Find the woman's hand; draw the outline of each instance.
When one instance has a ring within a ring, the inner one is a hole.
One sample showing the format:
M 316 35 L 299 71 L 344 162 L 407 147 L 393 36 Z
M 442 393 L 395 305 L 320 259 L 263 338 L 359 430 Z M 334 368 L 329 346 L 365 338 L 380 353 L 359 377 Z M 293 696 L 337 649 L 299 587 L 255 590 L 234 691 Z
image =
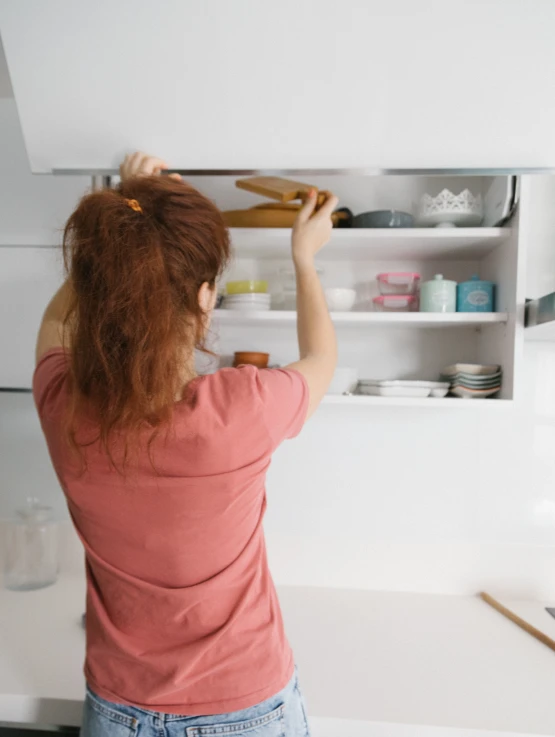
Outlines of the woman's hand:
M 127 155 L 120 166 L 120 174 L 122 182 L 134 177 L 158 175 L 163 171 L 169 168 L 167 163 L 163 160 L 156 157 L 150 156 L 142 152 L 138 152 Z M 168 176 L 179 181 L 182 180 L 180 175 L 175 173 Z
M 317 253 L 330 239 L 333 226 L 331 215 L 338 203 L 338 198 L 334 195 L 330 194 L 321 208 L 314 214 L 317 201 L 315 190 L 311 190 L 307 200 L 297 217 L 293 227 L 292 238 L 292 250 L 293 260 L 296 266 L 301 266 L 312 262 Z

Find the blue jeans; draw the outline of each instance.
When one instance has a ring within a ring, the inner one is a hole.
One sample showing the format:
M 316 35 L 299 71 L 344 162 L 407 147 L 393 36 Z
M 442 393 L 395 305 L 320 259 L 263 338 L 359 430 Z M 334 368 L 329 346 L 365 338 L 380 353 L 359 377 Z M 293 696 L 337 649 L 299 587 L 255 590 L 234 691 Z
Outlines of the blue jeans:
M 109 702 L 96 695 L 88 687 L 80 737 L 266 737 L 311 737 L 296 672 L 294 677 L 284 689 L 273 697 L 250 708 L 230 713 L 210 716 L 184 716 L 162 713 Z

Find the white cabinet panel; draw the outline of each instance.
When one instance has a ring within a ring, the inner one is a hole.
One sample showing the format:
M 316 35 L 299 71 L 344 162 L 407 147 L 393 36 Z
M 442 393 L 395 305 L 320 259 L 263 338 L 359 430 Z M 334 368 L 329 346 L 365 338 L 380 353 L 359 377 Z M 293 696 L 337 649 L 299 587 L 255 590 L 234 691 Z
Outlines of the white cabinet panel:
M 0 245 L 22 245 L 26 246 L 45 245 L 50 246 L 60 243 L 65 222 L 81 197 L 90 186 L 91 182 L 90 177 L 60 177 L 31 175 L 15 102 L 13 99 L 0 99 Z
M 438 0 L 343 0 L 280 0 L 216 0 L 171 2 L 167 0 L 97 0 L 94 5 L 66 0 L 28 0 L 24 3 L 0 0 L 0 26 L 32 170 L 115 168 L 123 152 L 135 148 L 156 152 L 176 167 L 190 169 L 390 167 L 398 168 L 555 166 L 555 102 L 546 92 L 546 82 L 555 72 L 555 4 L 550 0 L 471 0 L 456 4 Z
M 0 247 L 0 388 L 30 388 L 34 366 L 36 337 L 45 307 L 57 288 L 62 282 L 62 270 L 60 249 L 48 248 L 34 248 Z
M 552 205 L 555 201 L 555 175 L 539 176 L 530 178 L 530 187 L 529 202 L 530 214 L 528 220 L 528 237 L 529 243 L 526 276 L 526 297 L 535 299 L 555 291 L 555 209 Z

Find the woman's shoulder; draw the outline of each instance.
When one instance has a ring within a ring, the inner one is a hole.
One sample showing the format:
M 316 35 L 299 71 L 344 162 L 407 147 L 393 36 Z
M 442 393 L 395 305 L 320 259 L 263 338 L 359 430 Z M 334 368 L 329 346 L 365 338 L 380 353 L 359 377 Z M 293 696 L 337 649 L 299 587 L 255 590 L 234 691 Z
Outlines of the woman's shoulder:
M 223 368 L 214 373 L 203 377 L 202 382 L 207 390 L 232 394 L 235 398 L 245 395 L 249 397 L 257 396 L 262 400 L 267 394 L 288 396 L 299 392 L 303 393 L 307 390 L 305 378 L 295 370 L 284 368 L 260 369 L 251 365 L 243 365 L 237 368 Z
M 259 369 L 253 366 L 242 366 L 237 368 L 224 368 L 203 378 L 199 385 L 197 396 L 199 403 L 204 406 L 209 405 L 216 411 L 219 417 L 231 422 L 235 419 L 242 422 L 260 423 L 269 434 L 274 447 L 286 438 L 295 436 L 301 429 L 307 414 L 309 394 L 307 385 L 303 376 L 296 371 L 287 369 Z
M 235 403 L 245 400 L 252 399 L 257 392 L 257 386 L 259 379 L 259 371 L 255 366 L 245 365 L 235 368 L 228 367 L 220 369 L 214 373 L 206 375 L 199 381 L 199 388 L 201 393 L 208 396 Z

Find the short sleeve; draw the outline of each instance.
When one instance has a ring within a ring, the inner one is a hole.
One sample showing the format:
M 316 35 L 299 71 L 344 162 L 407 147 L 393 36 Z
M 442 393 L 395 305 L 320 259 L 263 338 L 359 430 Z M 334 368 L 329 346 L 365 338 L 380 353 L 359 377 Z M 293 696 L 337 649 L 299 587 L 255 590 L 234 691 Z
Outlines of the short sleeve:
M 33 394 L 35 403 L 40 418 L 56 413 L 59 408 L 67 377 L 67 356 L 63 348 L 54 348 L 49 350 L 42 356 L 35 369 L 33 377 Z
M 308 410 L 309 398 L 309 391 L 307 383 L 303 375 L 294 370 L 280 369 L 262 369 L 257 372 L 260 396 L 263 407 L 264 421 L 269 433 L 273 448 L 277 447 L 283 440 L 292 438 L 299 434 L 305 422 Z

